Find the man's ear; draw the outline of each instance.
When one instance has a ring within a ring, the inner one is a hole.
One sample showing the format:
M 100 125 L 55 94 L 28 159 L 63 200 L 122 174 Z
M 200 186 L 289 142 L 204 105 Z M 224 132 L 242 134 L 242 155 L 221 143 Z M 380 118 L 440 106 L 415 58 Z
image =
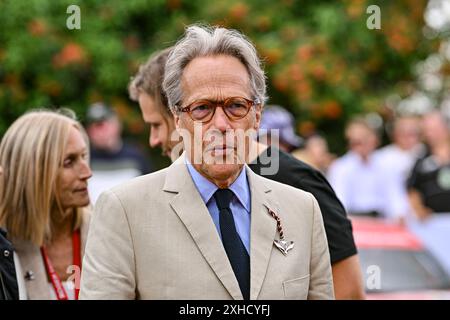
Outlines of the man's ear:
M 257 130 L 259 129 L 261 121 L 262 114 L 262 110 L 263 108 L 262 104 L 258 104 L 260 105 L 255 106 L 255 122 L 254 129 Z
M 172 108 L 171 110 L 172 114 L 174 123 L 175 124 L 175 128 L 178 129 L 179 129 L 180 119 L 179 113 L 175 111 Z

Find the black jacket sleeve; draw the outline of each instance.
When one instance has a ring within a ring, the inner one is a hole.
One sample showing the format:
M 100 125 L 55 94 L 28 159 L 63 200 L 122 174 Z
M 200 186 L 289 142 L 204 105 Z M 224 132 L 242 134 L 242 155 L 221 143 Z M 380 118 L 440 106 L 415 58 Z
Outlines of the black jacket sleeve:
M 18 300 L 19 298 L 18 287 L 13 254 L 14 250 L 12 245 L 6 238 L 6 232 L 2 229 L 0 229 L 0 300 Z
M 300 170 L 296 176 L 297 181 L 295 186 L 313 194 L 318 201 L 322 214 L 330 251 L 331 263 L 334 263 L 356 254 L 357 250 L 354 241 L 351 222 L 348 218 L 344 208 L 331 186 L 323 175 L 318 171 L 312 168 Z

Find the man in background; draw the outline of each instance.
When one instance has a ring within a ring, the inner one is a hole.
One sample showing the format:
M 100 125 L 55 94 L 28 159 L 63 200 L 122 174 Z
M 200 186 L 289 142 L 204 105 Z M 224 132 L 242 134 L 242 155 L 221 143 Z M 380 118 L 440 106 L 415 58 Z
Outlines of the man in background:
M 331 154 L 329 151 L 327 140 L 321 135 L 316 133 L 305 138 L 304 146 L 301 148 L 293 151 L 292 154 L 294 157 L 306 163 L 322 173 L 322 174 L 326 174 L 329 166 L 334 159 L 335 155 Z
M 91 150 L 91 166 L 93 174 L 88 187 L 92 203 L 94 204 L 100 193 L 130 179 L 153 171 L 152 164 L 146 155 L 137 147 L 126 142 L 122 138 L 122 126 L 118 117 L 112 108 L 102 103 L 96 103 L 88 107 L 86 118 L 87 125 L 86 129 L 89 137 Z
M 283 151 L 289 153 L 295 149 L 301 147 L 303 144 L 303 139 L 295 133 L 294 126 L 294 117 L 288 110 L 278 105 L 268 105 L 263 112 L 259 134 L 260 139 L 264 139 L 267 144 L 271 145 L 273 140 L 278 143 L 278 148 Z
M 350 121 L 347 125 L 345 133 L 348 143 L 349 149 L 347 153 L 333 162 L 330 167 L 328 173 L 328 178 L 337 195 L 350 215 L 378 217 L 385 215 L 385 204 L 388 199 L 384 197 L 386 185 L 381 175 L 382 169 L 379 162 L 377 161 L 375 151 L 379 143 L 378 131 L 372 126 L 366 118 L 359 117 Z
M 410 202 L 418 218 L 423 220 L 437 213 L 450 213 L 450 131 L 448 121 L 444 115 L 438 111 L 433 111 L 423 116 L 422 123 L 423 136 L 428 149 L 428 153 L 419 159 L 415 164 L 408 181 L 408 191 Z
M 378 150 L 377 152 L 380 164 L 383 168 L 381 174 L 391 190 L 396 193 L 396 201 L 389 202 L 389 215 L 394 221 L 403 222 L 412 212 L 409 202 L 407 188 L 407 180 L 415 163 L 425 152 L 424 147 L 420 139 L 420 118 L 413 116 L 398 116 L 393 120 L 392 125 L 389 131 L 392 143 Z
M 165 64 L 171 49 L 172 48 L 168 48 L 150 57 L 146 64 L 141 65 L 135 78 L 130 82 L 129 91 L 131 99 L 139 103 L 143 119 L 150 129 L 149 142 L 149 146 L 152 148 L 160 147 L 163 155 L 169 157 L 173 162 L 181 153 L 174 150 L 175 146 L 181 141 L 175 138 L 171 139 L 171 135 L 176 133 L 175 126 L 172 114 L 168 107 L 167 97 L 162 89 L 162 84 Z

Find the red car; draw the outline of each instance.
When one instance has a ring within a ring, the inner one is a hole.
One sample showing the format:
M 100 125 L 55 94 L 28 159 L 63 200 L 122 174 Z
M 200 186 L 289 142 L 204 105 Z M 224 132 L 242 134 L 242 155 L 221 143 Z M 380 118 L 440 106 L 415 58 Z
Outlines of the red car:
M 358 249 L 368 299 L 399 300 L 431 300 L 440 299 L 450 300 L 450 278 L 439 263 L 423 246 L 419 239 L 404 227 L 388 223 L 381 219 L 352 217 L 354 239 Z

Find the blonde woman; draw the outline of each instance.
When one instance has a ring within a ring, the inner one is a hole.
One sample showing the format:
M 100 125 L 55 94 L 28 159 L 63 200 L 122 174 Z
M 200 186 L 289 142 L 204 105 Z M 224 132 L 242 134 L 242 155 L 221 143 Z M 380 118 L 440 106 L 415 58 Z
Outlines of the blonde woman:
M 36 110 L 27 113 L 15 121 L 7 131 L 0 144 L 0 165 L 3 169 L 3 174 L 0 178 L 0 225 L 6 228 L 19 257 L 28 299 L 56 299 L 60 300 L 77 299 L 82 258 L 89 220 L 89 214 L 86 208 L 90 203 L 87 188 L 87 181 L 92 175 L 88 160 L 88 143 L 84 129 L 75 119 L 73 112 L 66 109 L 62 111 Z

